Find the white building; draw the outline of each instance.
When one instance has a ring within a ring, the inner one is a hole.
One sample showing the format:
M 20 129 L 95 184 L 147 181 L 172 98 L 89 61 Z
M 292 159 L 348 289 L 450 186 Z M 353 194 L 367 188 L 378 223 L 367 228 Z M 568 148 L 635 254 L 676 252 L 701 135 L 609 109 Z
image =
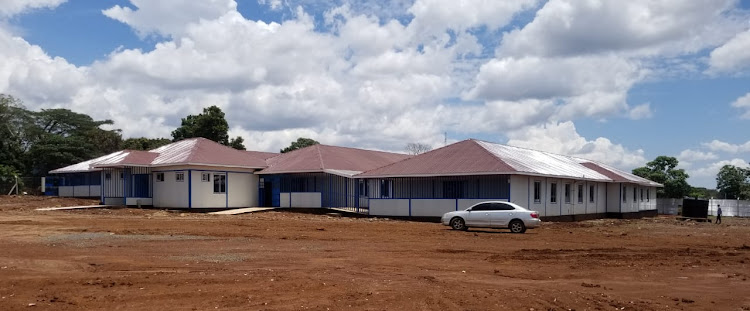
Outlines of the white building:
M 103 204 L 122 205 L 150 205 L 161 208 L 228 208 L 262 206 L 285 207 L 339 207 L 381 216 L 434 217 L 449 211 L 467 208 L 474 203 L 486 200 L 507 200 L 540 212 L 545 218 L 578 219 L 613 217 L 637 217 L 656 214 L 656 189 L 661 185 L 607 165 L 584 159 L 469 139 L 415 156 L 335 146 L 317 145 L 283 154 L 235 150 L 203 138 L 194 138 L 177 142 L 149 151 L 125 150 L 49 172 L 80 181 L 77 185 L 60 186 L 60 196 L 99 196 Z M 100 176 L 99 181 L 91 176 Z

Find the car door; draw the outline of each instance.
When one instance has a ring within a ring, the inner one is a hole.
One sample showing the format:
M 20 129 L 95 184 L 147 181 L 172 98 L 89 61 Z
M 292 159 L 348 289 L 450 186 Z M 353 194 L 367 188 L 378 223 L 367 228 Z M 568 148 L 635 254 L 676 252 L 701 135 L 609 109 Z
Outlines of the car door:
M 498 202 L 493 204 L 492 209 L 494 210 L 490 214 L 490 225 L 493 227 L 499 227 L 503 228 L 508 226 L 510 220 L 514 218 L 515 211 L 514 207 L 510 205 L 505 203 Z
M 472 226 L 477 227 L 486 227 L 490 226 L 490 216 L 489 211 L 491 207 L 491 203 L 482 203 L 471 208 L 471 209 L 467 214 L 466 225 L 470 227 Z

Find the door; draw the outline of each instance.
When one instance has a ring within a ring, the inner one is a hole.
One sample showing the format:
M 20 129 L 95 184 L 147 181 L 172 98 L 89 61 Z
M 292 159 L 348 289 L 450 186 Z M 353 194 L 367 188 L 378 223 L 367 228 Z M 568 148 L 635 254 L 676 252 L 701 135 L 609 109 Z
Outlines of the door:
M 472 226 L 479 227 L 486 227 L 490 226 L 490 215 L 491 203 L 482 203 L 471 208 L 471 210 L 467 214 L 466 225 L 470 227 Z
M 262 206 L 265 207 L 272 207 L 273 205 L 272 199 L 273 197 L 273 183 L 269 181 L 265 181 L 267 182 L 264 182 L 263 195 L 263 199 Z
M 492 209 L 493 209 L 490 213 L 490 223 L 492 227 L 501 228 L 507 227 L 511 219 L 515 218 L 515 208 L 509 204 L 501 203 L 492 203 Z
M 151 198 L 149 183 L 151 176 L 150 174 L 133 174 L 132 177 L 133 177 L 132 192 L 132 196 L 138 198 Z

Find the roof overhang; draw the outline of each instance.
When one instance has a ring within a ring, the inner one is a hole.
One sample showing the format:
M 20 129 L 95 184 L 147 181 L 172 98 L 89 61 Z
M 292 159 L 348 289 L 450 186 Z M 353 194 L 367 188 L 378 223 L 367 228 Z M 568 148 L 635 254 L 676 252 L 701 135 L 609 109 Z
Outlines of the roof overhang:
M 167 163 L 165 164 L 159 164 L 149 165 L 146 167 L 151 167 L 155 168 L 158 167 L 181 166 L 199 166 L 220 167 L 234 168 L 257 169 L 263 169 L 267 167 L 248 166 L 234 165 L 215 164 L 199 163 Z

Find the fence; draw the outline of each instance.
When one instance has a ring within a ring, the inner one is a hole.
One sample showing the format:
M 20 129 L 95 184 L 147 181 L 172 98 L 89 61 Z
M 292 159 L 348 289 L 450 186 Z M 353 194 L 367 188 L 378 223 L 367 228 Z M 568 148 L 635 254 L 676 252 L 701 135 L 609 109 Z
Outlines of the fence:
M 28 194 L 41 195 L 41 177 L 18 177 L 18 185 L 19 187 L 17 193 L 22 195 L 25 191 Z M 15 182 L 14 180 L 0 180 L 0 195 L 8 195 L 10 191 L 14 188 Z M 11 194 L 15 195 L 16 192 L 15 188 Z
M 750 217 L 750 201 L 742 200 L 711 199 L 709 202 L 709 207 L 708 214 L 714 216 L 716 215 L 717 207 L 720 205 L 722 209 L 722 216 Z M 672 215 L 678 215 L 680 209 L 682 205 L 682 199 L 657 199 L 657 209 L 659 214 Z

